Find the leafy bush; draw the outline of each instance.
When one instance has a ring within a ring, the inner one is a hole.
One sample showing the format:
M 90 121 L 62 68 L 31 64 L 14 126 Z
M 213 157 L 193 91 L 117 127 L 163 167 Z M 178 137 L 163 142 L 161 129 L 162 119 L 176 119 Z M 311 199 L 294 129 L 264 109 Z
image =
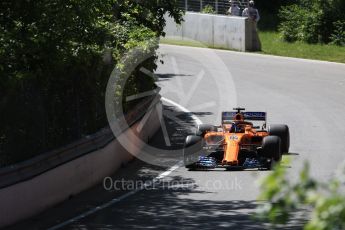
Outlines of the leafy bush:
M 208 5 L 207 5 L 202 9 L 201 13 L 210 14 L 216 14 L 216 12 L 213 7 L 214 6 Z
M 323 0 L 300 0 L 295 4 L 282 7 L 279 14 L 282 21 L 279 26 L 279 30 L 283 39 L 289 42 L 300 41 L 310 43 L 327 43 L 331 42 L 331 36 L 337 28 L 334 22 L 337 21 L 345 21 L 345 14 L 340 10 L 345 9 L 345 2 L 340 0 L 333 0 L 329 1 Z
M 335 29 L 331 35 L 330 40 L 331 38 L 331 43 L 336 45 L 345 46 L 345 21 L 337 21 L 335 22 L 334 23 L 334 27 Z
M 286 224 L 290 219 L 294 211 L 299 210 L 312 210 L 309 221 L 305 224 L 304 229 L 309 230 L 322 230 L 345 229 L 345 196 L 343 192 L 345 168 L 341 168 L 338 172 L 336 177 L 327 182 L 320 182 L 310 176 L 309 164 L 306 163 L 299 175 L 299 179 L 294 182 L 290 180 L 285 169 L 282 165 L 276 168 L 273 173 L 264 178 L 261 184 L 261 194 L 259 199 L 267 201 L 258 207 L 258 217 L 264 220 L 267 220 L 274 224 Z
M 299 21 L 303 20 L 305 13 L 306 15 L 306 10 L 296 5 L 290 5 L 292 6 L 283 7 L 281 11 L 280 12 L 280 16 L 283 22 L 280 24 L 279 29 L 280 32 L 282 37 L 285 41 L 292 42 L 298 40 L 300 40 L 300 37 L 303 37 L 304 32 L 302 29 L 304 25 Z
M 284 40 L 290 42 L 297 41 L 301 41 L 311 43 L 316 43 L 320 41 L 320 31 L 322 16 L 322 11 L 315 10 L 311 10 L 307 8 L 301 7 L 297 5 L 287 6 L 282 8 L 280 12 L 280 16 L 282 20 L 282 22 L 279 27 L 279 30 Z

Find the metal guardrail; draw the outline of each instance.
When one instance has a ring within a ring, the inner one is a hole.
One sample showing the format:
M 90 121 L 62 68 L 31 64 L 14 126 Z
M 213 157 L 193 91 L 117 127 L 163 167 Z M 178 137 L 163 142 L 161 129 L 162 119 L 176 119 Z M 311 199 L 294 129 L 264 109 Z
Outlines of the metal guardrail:
M 219 14 L 226 14 L 229 9 L 231 5 L 231 3 L 227 0 L 178 0 L 178 7 L 183 10 L 185 11 L 200 12 L 204 9 L 204 7 L 208 5 L 212 6 L 216 13 Z M 240 7 L 242 10 L 246 7 L 248 6 L 249 0 L 232 0 L 236 2 L 237 2 Z
M 32 178 L 59 166 L 73 160 L 104 147 L 111 142 L 115 138 L 110 128 L 105 128 L 94 134 L 85 137 L 77 141 L 60 148 L 40 155 L 32 159 L 16 164 L 5 167 L 0 169 L 0 189 Z M 144 100 L 128 113 L 125 116 L 128 126 L 131 126 L 142 118 L 146 112 L 153 108 L 160 100 L 160 96 L 154 95 L 144 99 Z

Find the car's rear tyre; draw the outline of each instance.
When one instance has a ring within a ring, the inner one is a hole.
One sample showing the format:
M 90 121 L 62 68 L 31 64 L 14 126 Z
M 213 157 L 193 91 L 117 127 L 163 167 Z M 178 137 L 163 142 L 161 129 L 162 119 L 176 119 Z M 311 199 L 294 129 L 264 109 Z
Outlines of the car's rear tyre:
M 267 136 L 263 138 L 261 153 L 261 156 L 271 159 L 275 162 L 280 162 L 282 158 L 281 147 L 281 141 L 280 137 L 276 136 Z
M 193 169 L 194 167 L 194 163 L 197 161 L 198 155 L 202 149 L 202 141 L 203 141 L 202 137 L 198 136 L 190 135 L 191 136 L 187 136 L 185 142 L 183 152 L 183 158 L 184 164 L 186 168 Z
M 268 129 L 269 135 L 276 136 L 280 137 L 281 141 L 281 149 L 282 153 L 287 153 L 289 152 L 290 142 L 290 138 L 289 127 L 286 125 L 270 125 Z
M 200 124 L 202 125 L 198 125 L 198 126 L 195 133 L 196 136 L 201 136 L 203 137 L 207 132 L 216 131 L 217 131 L 217 127 L 216 127 L 212 125 L 204 124 Z

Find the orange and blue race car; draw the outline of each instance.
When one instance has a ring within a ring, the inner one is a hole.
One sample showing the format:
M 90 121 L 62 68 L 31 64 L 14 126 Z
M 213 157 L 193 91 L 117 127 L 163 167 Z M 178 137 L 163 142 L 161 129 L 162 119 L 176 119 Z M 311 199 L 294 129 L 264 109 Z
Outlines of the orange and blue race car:
M 288 153 L 290 145 L 290 135 L 288 125 L 271 125 L 267 126 L 267 114 L 264 112 L 244 112 L 245 108 L 234 108 L 235 111 L 222 113 L 222 122 L 220 126 L 206 125 L 204 124 L 197 127 L 195 135 L 187 136 L 184 147 L 183 155 L 185 167 L 191 170 L 205 169 L 224 168 L 228 170 L 237 169 L 237 170 L 248 169 L 270 170 L 274 164 L 281 161 L 283 153 Z M 258 126 L 254 126 L 253 122 L 261 123 Z

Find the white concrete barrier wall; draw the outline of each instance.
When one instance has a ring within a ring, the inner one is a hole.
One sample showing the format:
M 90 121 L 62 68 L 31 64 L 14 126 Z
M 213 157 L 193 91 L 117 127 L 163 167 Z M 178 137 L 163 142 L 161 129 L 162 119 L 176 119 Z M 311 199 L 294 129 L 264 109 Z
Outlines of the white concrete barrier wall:
M 46 172 L 29 180 L 4 188 L 0 190 L 0 228 L 6 226 L 10 225 L 33 216 L 67 199 L 71 196 L 79 193 L 100 183 L 106 176 L 110 176 L 124 164 L 133 159 L 133 155 L 128 152 L 119 142 L 123 135 L 131 135 L 136 132 L 137 123 L 122 134 L 119 138 L 115 139 L 105 147 L 76 159 Z M 150 115 L 149 119 L 145 126 L 138 135 L 143 142 L 138 140 L 134 143 L 135 139 L 134 137 L 132 147 L 134 154 L 138 154 L 144 142 L 147 142 L 156 132 L 160 126 L 160 115 L 155 108 Z M 158 109 L 162 109 L 162 105 L 159 101 L 157 105 Z
M 255 23 L 248 22 L 248 18 L 217 15 L 187 12 L 185 13 L 184 20 L 181 25 L 177 25 L 172 18 L 165 16 L 166 22 L 165 32 L 167 39 L 188 40 L 193 40 L 215 47 L 231 49 L 242 51 L 255 51 L 261 49 L 259 43 L 251 38 L 258 38 Z M 257 35 L 252 35 L 251 33 L 255 33 Z

